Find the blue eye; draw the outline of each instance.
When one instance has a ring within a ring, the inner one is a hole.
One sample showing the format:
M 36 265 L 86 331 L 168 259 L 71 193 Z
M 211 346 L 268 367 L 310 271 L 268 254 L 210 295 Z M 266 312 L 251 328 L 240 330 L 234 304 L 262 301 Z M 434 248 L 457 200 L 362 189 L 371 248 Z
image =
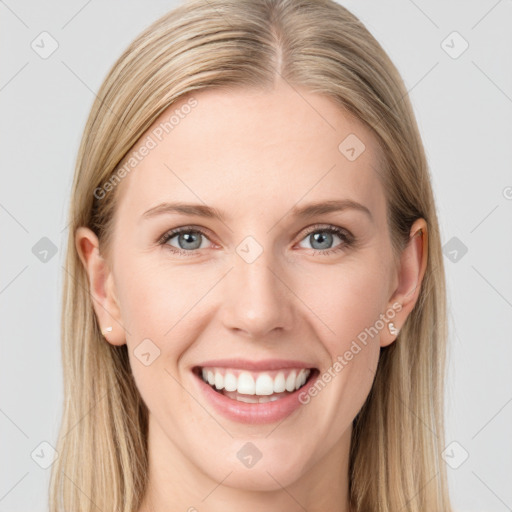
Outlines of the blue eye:
M 159 241 L 162 245 L 166 244 L 173 252 L 189 256 L 189 253 L 201 248 L 201 237 L 207 238 L 203 231 L 195 229 L 191 229 L 188 227 L 183 228 L 178 228 L 165 233 Z M 175 238 L 178 242 L 179 248 L 166 243 Z
M 320 249 L 313 247 L 314 253 L 328 254 L 339 251 L 351 245 L 353 241 L 353 237 L 347 231 L 335 226 L 321 227 L 314 226 L 306 235 L 305 239 L 309 239 L 311 244 L 317 243 L 321 246 Z M 333 235 L 334 235 L 341 239 L 342 243 L 338 244 L 333 248 L 324 246 L 329 245 L 333 242 Z
M 324 255 L 340 251 L 349 248 L 355 242 L 355 238 L 346 230 L 330 225 L 326 226 L 313 226 L 306 234 L 302 240 L 309 239 L 311 244 L 318 244 L 322 247 L 318 249 L 313 247 L 314 254 L 319 254 Z M 196 256 L 198 249 L 205 248 L 202 243 L 201 237 L 209 239 L 203 230 L 186 226 L 167 231 L 158 241 L 158 245 L 165 245 L 174 253 L 186 256 Z M 334 235 L 341 239 L 341 242 L 333 248 L 327 247 L 333 243 Z M 179 247 L 167 243 L 176 238 Z

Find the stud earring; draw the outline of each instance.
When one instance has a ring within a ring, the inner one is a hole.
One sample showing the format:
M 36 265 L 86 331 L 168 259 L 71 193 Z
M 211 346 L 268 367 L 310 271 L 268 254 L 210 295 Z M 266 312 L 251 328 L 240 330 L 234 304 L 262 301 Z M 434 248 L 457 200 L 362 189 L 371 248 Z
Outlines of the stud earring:
M 106 327 L 103 331 L 102 329 L 102 334 L 104 335 L 110 332 L 112 332 L 112 327 L 110 326 L 108 327 Z
M 394 323 L 390 322 L 388 325 L 389 330 L 392 335 L 397 335 L 399 333 L 399 329 L 397 329 L 394 325 Z

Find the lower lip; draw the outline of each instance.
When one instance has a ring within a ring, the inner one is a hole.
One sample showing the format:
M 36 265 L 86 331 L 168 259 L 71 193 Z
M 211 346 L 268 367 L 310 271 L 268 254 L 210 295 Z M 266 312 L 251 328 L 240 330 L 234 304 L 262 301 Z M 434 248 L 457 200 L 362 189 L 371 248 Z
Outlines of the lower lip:
M 280 421 L 289 416 L 303 404 L 299 401 L 299 397 L 302 393 L 306 393 L 314 384 L 319 374 L 316 370 L 315 374 L 300 388 L 294 392 L 278 400 L 270 402 L 253 404 L 238 401 L 227 397 L 216 391 L 199 376 L 194 373 L 194 375 L 199 382 L 199 385 L 206 398 L 219 413 L 232 421 L 249 424 L 267 424 Z

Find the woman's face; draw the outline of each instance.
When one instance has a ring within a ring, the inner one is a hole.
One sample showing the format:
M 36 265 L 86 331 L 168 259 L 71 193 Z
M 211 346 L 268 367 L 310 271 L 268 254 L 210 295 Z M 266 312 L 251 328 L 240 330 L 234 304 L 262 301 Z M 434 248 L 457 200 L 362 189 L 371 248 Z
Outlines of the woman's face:
M 394 264 L 386 218 L 386 198 L 379 178 L 378 147 L 370 131 L 344 114 L 330 99 L 280 83 L 272 92 L 244 89 L 233 91 L 207 90 L 192 94 L 195 101 L 184 100 L 165 111 L 133 149 L 138 162 L 117 186 L 118 202 L 110 259 L 112 266 L 102 306 L 96 309 L 102 327 L 113 325 L 113 332 L 105 336 L 113 344 L 127 343 L 134 377 L 150 413 L 150 440 L 160 468 L 174 466 L 180 457 L 185 467 L 220 482 L 229 475 L 229 486 L 270 491 L 292 484 L 322 463 L 347 459 L 352 421 L 362 406 L 372 385 L 381 347 L 394 341 L 385 323 L 390 320 L 400 328 L 410 307 L 405 296 L 417 283 L 420 264 L 414 247 L 405 269 Z M 219 385 L 240 389 L 243 401 L 219 393 L 201 379 L 203 367 Z M 311 369 L 306 385 L 294 393 L 283 391 L 283 386 L 295 387 L 292 370 Z M 160 206 L 166 203 L 197 204 L 188 214 Z M 305 208 L 337 201 L 343 208 Z M 178 228 L 184 231 L 181 235 L 168 232 Z

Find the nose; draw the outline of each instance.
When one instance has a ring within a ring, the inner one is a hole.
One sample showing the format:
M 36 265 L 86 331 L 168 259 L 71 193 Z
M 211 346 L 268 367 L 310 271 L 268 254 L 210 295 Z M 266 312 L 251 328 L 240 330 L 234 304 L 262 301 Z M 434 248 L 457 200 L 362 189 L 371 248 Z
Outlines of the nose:
M 271 256 L 271 251 L 263 251 L 255 261 L 249 262 L 235 253 L 234 268 L 227 274 L 225 282 L 222 319 L 224 326 L 228 329 L 237 331 L 250 338 L 259 339 L 267 338 L 275 334 L 279 331 L 289 331 L 293 324 L 293 292 L 289 289 L 285 273 L 282 268 Z

